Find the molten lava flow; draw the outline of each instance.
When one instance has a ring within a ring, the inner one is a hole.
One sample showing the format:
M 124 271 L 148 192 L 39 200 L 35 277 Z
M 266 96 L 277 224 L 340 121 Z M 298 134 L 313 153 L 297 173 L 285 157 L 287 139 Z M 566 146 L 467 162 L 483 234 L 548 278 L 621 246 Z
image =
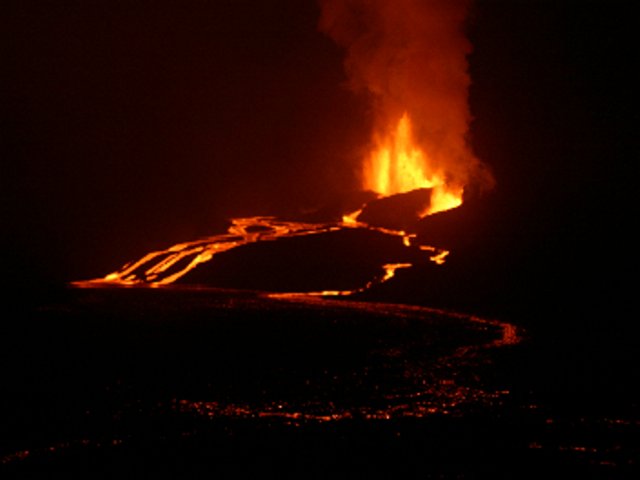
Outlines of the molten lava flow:
M 398 263 L 394 264 L 387 264 L 383 266 L 384 270 L 385 270 L 385 274 L 382 281 L 387 281 L 394 277 L 397 269 L 404 268 L 409 268 L 413 266 L 411 263 Z
M 433 169 L 427 155 L 416 143 L 413 137 L 410 119 L 406 111 L 399 121 L 396 128 L 382 139 L 378 139 L 378 145 L 365 163 L 363 171 L 363 178 L 364 188 L 385 196 L 426 188 L 432 189 L 430 205 L 425 211 L 421 212 L 421 217 L 434 213 L 451 209 L 462 204 L 463 187 L 448 185 L 444 173 Z
M 358 224 L 357 218 L 362 212 L 362 208 L 351 213 L 343 215 L 342 217 L 342 221 L 344 225 L 351 226 L 357 226 Z
M 441 265 L 445 263 L 446 259 L 450 252 L 446 250 L 438 249 L 431 246 L 419 246 L 420 250 L 433 252 L 435 254 L 428 258 L 435 263 Z
M 174 283 L 202 264 L 211 261 L 215 255 L 250 243 L 264 241 L 275 241 L 285 238 L 314 235 L 348 229 L 361 229 L 379 232 L 385 235 L 401 238 L 404 248 L 431 252 L 429 259 L 437 264 L 441 264 L 448 251 L 425 245 L 414 245 L 416 235 L 380 227 L 371 226 L 356 220 L 359 211 L 347 216 L 339 223 L 320 223 L 316 224 L 279 220 L 273 217 L 255 217 L 234 219 L 227 233 L 213 236 L 191 242 L 180 243 L 167 249 L 149 253 L 137 261 L 126 264 L 119 270 L 109 274 L 100 279 L 74 282 L 78 287 L 91 287 L 109 285 L 134 286 L 150 286 L 155 287 L 169 285 Z M 411 263 L 381 264 L 381 273 L 361 287 L 351 290 L 331 290 L 316 292 L 293 292 L 289 294 L 274 294 L 278 296 L 299 295 L 322 296 L 346 296 L 359 293 L 393 278 L 397 269 L 413 267 Z
M 280 221 L 272 217 L 251 217 L 233 219 L 227 233 L 213 236 L 191 242 L 180 243 L 167 249 L 150 253 L 138 261 L 127 264 L 117 271 L 109 274 L 102 279 L 75 282 L 75 286 L 94 286 L 100 284 L 129 285 L 149 285 L 156 286 L 172 284 L 201 264 L 210 261 L 214 255 L 252 242 L 276 240 L 280 238 L 322 233 L 339 229 L 338 225 Z

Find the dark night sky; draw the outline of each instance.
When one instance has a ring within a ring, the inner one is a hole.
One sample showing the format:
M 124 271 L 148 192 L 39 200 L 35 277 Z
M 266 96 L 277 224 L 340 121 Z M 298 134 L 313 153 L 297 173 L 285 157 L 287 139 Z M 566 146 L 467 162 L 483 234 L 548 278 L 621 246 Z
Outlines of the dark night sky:
M 313 0 L 140 2 L 83 1 L 53 2 L 22 0 L 3 3 L 2 149 L 1 180 L 4 267 L 24 282 L 58 282 L 101 275 L 154 248 L 220 231 L 226 217 L 272 213 L 292 204 L 308 209 L 355 187 L 352 159 L 368 135 L 367 105 L 345 89 L 341 50 L 316 30 L 319 9 Z M 631 103 L 633 52 L 636 43 L 626 2 L 518 2 L 478 1 L 471 12 L 469 32 L 475 49 L 471 58 L 473 127 L 471 137 L 476 152 L 496 172 L 494 234 L 509 240 L 508 261 L 527 269 L 551 252 L 571 250 L 567 271 L 588 272 L 604 284 L 626 269 L 631 257 L 627 228 L 637 219 L 631 215 L 631 164 L 636 158 L 630 135 L 638 117 Z M 603 255 L 613 259 L 614 265 L 602 261 Z

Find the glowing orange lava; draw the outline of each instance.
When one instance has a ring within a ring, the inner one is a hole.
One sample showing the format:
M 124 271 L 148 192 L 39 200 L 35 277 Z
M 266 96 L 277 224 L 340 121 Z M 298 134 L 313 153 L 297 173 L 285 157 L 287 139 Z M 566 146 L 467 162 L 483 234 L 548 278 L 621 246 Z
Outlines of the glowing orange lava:
M 454 208 L 462 204 L 463 187 L 448 184 L 444 173 L 434 169 L 430 166 L 429 157 L 413 138 L 411 119 L 406 111 L 398 122 L 396 128 L 385 136 L 377 139 L 377 145 L 365 162 L 363 170 L 363 178 L 364 188 L 375 192 L 383 196 L 387 196 L 419 189 L 428 188 L 432 189 L 430 206 L 420 214 L 421 217 L 438 212 Z
M 211 261 L 216 254 L 240 247 L 249 243 L 264 241 L 274 241 L 284 238 L 313 235 L 345 229 L 362 229 L 376 231 L 387 235 L 401 238 L 403 246 L 434 253 L 428 258 L 436 264 L 442 264 L 449 251 L 426 245 L 414 245 L 417 235 L 379 227 L 371 226 L 356 220 L 359 211 L 346 216 L 341 223 L 324 223 L 314 224 L 281 220 L 271 217 L 254 217 L 233 219 L 232 224 L 226 233 L 175 245 L 166 249 L 149 253 L 137 261 L 126 264 L 122 268 L 99 279 L 74 282 L 75 287 L 93 287 L 102 285 L 143 286 L 159 287 L 172 284 L 202 264 Z M 364 291 L 375 285 L 383 283 L 393 278 L 397 269 L 413 267 L 411 263 L 381 264 L 382 274 L 358 289 L 314 292 L 295 292 L 273 295 L 279 297 L 303 295 L 310 296 L 347 296 Z

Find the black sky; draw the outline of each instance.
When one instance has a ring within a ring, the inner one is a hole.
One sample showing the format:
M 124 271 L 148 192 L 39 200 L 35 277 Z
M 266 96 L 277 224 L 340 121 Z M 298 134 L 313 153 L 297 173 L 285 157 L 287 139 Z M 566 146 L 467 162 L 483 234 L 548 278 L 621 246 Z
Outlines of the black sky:
M 59 282 L 102 275 L 154 248 L 220 231 L 229 216 L 275 213 L 294 204 L 308 209 L 356 187 L 353 172 L 358 147 L 366 140 L 370 120 L 366 103 L 346 90 L 340 49 L 316 30 L 319 9 L 313 0 L 140 2 L 83 1 L 55 2 L 23 0 L 3 3 L 2 158 L 2 239 L 6 273 L 24 283 Z M 471 106 L 475 119 L 470 138 L 477 153 L 495 172 L 493 233 L 511 247 L 507 261 L 526 270 L 555 254 L 554 262 L 569 260 L 563 268 L 566 281 L 589 274 L 609 285 L 631 262 L 629 228 L 638 218 L 632 215 L 634 144 L 631 137 L 638 118 L 631 99 L 635 37 L 627 2 L 520 2 L 506 1 L 477 1 L 470 15 L 469 34 L 473 42 Z

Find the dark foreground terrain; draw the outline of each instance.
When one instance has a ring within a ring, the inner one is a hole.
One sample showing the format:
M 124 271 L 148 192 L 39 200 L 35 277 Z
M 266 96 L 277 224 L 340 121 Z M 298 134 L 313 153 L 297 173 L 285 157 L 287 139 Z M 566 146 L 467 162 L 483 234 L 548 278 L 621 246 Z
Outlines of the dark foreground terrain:
M 418 307 L 312 299 L 270 299 L 254 293 L 187 289 L 103 289 L 72 289 L 31 307 L 14 301 L 2 326 L 2 394 L 0 398 L 0 470 L 2 477 L 59 472 L 80 476 L 197 478 L 204 472 L 233 478 L 266 476 L 306 478 L 352 475 L 362 478 L 537 478 L 554 472 L 577 478 L 634 478 L 640 449 L 640 416 L 632 388 L 637 376 L 634 351 L 612 334 L 567 328 L 528 328 Z

